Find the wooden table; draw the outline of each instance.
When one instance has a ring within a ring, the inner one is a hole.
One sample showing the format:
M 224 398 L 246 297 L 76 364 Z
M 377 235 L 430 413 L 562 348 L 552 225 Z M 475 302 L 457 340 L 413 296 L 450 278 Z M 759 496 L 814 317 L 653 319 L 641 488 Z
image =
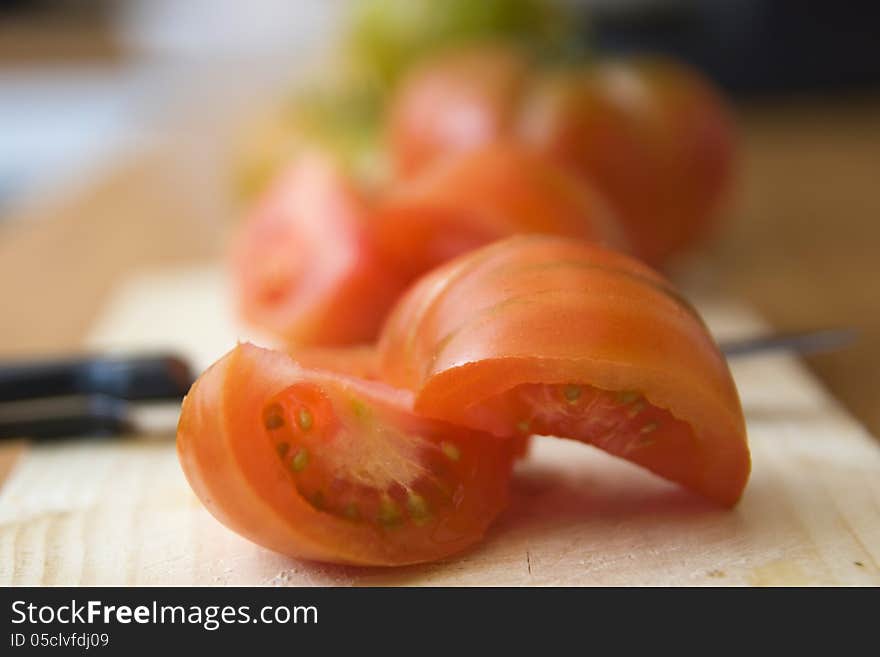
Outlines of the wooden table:
M 756 386 L 763 394 L 749 411 L 758 471 L 740 511 L 725 516 L 620 464 L 595 465 L 596 455 L 568 454 L 569 446 L 546 446 L 519 477 L 514 496 L 521 501 L 502 521 L 483 550 L 434 568 L 384 572 L 293 565 L 246 543 L 221 528 L 199 506 L 184 485 L 168 442 L 84 443 L 55 447 L 6 443 L 0 451 L 0 492 L 7 503 L 0 527 L 0 581 L 7 583 L 478 583 L 464 575 L 478 573 L 484 583 L 878 583 L 880 576 L 880 459 L 872 442 L 792 361 L 771 359 L 745 369 L 751 396 Z M 809 361 L 836 396 L 877 434 L 880 429 L 880 296 L 877 289 L 880 200 L 873 183 L 880 164 L 880 101 L 868 100 L 842 105 L 814 103 L 744 108 L 744 173 L 740 203 L 723 234 L 704 256 L 676 272 L 687 288 L 702 297 L 747 300 L 778 328 L 855 325 L 863 334 L 857 347 Z M 78 349 L 111 290 L 123 276 L 156 267 L 216 262 L 236 210 L 225 194 L 216 136 L 196 138 L 183 126 L 164 143 L 121 162 L 73 196 L 29 210 L 21 218 L 0 224 L 1 355 L 21 355 Z M 82 485 L 63 475 L 78 463 L 105 472 Z M 57 518 L 51 511 L 63 496 L 90 511 L 86 516 L 68 508 Z M 592 552 L 559 547 L 585 535 L 595 537 Z M 548 479 L 541 463 L 568 463 L 563 477 Z M 585 489 L 577 467 L 600 472 Z M 48 477 L 54 485 L 38 496 L 28 492 Z M 596 517 L 584 516 L 570 497 L 599 512 Z M 690 551 L 682 564 L 681 551 L 691 538 Z M 679 534 L 668 541 L 670 526 Z

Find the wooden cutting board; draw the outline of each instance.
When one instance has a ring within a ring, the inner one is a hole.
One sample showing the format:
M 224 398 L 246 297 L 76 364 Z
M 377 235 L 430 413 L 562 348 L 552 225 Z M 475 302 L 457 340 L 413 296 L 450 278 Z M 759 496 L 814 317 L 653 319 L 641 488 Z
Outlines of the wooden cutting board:
M 292 560 L 257 547 L 224 528 L 205 511 L 190 490 L 177 464 L 173 434 L 35 445 L 20 443 L 0 447 L 0 584 L 523 585 L 880 585 L 880 447 L 794 358 L 776 355 L 736 361 L 733 368 L 746 412 L 754 462 L 752 479 L 740 505 L 734 511 L 723 511 L 628 464 L 577 443 L 547 438 L 537 440 L 532 456 L 517 469 L 510 506 L 480 545 L 460 556 L 426 566 L 386 569 L 336 567 Z M 186 354 L 201 369 L 246 336 L 232 321 L 222 275 L 214 269 L 172 269 L 141 276 L 122 285 L 91 332 L 89 347 L 121 350 L 171 348 Z M 762 323 L 747 309 L 730 303 L 697 303 L 719 339 L 762 330 Z

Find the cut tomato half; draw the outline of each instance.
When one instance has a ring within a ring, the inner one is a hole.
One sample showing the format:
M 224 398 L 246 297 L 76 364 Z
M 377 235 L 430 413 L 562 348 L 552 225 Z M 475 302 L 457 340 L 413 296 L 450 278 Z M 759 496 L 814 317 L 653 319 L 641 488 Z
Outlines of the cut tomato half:
M 540 236 L 526 236 L 507 239 L 461 257 L 424 277 L 408 291 L 388 320 L 379 343 L 379 371 L 386 381 L 415 391 L 415 408 L 426 415 L 505 436 L 539 433 L 577 439 L 621 456 L 721 503 L 731 506 L 741 495 L 750 470 L 745 425 L 736 389 L 725 360 L 696 312 L 664 278 L 646 266 L 626 256 L 578 241 Z
M 464 549 L 479 539 L 505 504 L 512 462 L 510 441 L 414 415 L 411 409 L 411 394 L 380 384 L 302 368 L 285 355 L 242 343 L 202 375 L 184 401 L 178 432 L 178 456 L 191 486 L 210 512 L 228 527 L 266 548 L 297 557 L 340 563 L 368 565 L 400 565 L 434 560 Z
M 232 262 L 240 311 L 245 319 L 295 345 L 339 346 L 367 342 L 375 338 L 385 314 L 406 284 L 390 267 L 377 249 L 370 226 L 367 202 L 337 168 L 330 157 L 316 152 L 309 152 L 301 155 L 278 177 L 235 237 Z

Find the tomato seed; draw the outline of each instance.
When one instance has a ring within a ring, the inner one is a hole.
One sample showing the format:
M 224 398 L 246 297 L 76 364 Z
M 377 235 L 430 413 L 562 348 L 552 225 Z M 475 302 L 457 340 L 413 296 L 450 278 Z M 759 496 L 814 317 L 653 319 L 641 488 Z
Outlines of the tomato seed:
M 283 412 L 280 406 L 276 404 L 269 406 L 266 410 L 264 421 L 264 426 L 269 430 L 275 430 L 284 426 Z
M 307 432 L 312 428 L 313 424 L 313 418 L 312 413 L 307 409 L 303 408 L 299 410 L 297 417 L 297 422 L 302 431 Z
M 314 508 L 318 510 L 323 510 L 325 506 L 325 497 L 323 491 L 317 491 L 310 496 L 309 501 Z
M 402 520 L 402 515 L 398 506 L 391 498 L 386 495 L 385 494 L 380 502 L 379 512 L 377 520 L 383 525 L 390 526 L 398 524 Z
M 461 453 L 459 448 L 454 444 L 443 441 L 440 446 L 442 451 L 446 457 L 453 461 L 459 461 Z
M 356 399 L 352 399 L 351 404 L 352 409 L 356 417 L 360 420 L 365 420 L 369 414 L 369 410 L 367 406 L 364 402 L 359 399 L 354 398 Z
M 627 416 L 631 419 L 635 417 L 639 414 L 644 410 L 646 406 L 644 401 L 640 401 L 632 405 L 627 412 Z
M 430 514 L 428 503 L 422 496 L 414 492 L 410 492 L 408 496 L 407 506 L 410 516 L 417 522 L 426 520 Z
M 302 472 L 308 464 L 309 460 L 309 456 L 308 451 L 304 448 L 300 448 L 291 460 L 291 469 L 295 472 Z
M 577 385 L 570 384 L 565 386 L 563 390 L 563 394 L 565 398 L 568 402 L 573 403 L 577 401 L 581 397 L 582 393 L 582 388 Z
M 636 401 L 640 396 L 639 392 L 631 391 L 620 391 L 616 393 L 616 397 L 619 402 L 625 405 L 629 404 Z

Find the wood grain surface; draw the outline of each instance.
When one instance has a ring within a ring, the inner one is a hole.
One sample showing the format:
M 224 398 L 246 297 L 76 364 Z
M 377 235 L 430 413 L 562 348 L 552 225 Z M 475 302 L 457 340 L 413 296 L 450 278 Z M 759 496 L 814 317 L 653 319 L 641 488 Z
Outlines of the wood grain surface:
M 178 466 L 172 434 L 15 447 L 17 460 L 0 493 L 0 584 L 499 585 L 880 585 L 880 448 L 798 362 L 784 355 L 740 360 L 733 367 L 746 412 L 754 462 L 753 476 L 741 504 L 733 511 L 722 510 L 631 465 L 575 442 L 542 437 L 515 475 L 511 505 L 477 548 L 435 564 L 397 569 L 344 568 L 297 561 L 263 550 L 225 529 L 205 511 L 190 490 Z M 222 274 L 218 270 L 186 268 L 141 275 L 121 286 L 88 337 L 90 347 L 129 350 L 160 344 L 187 354 L 199 366 L 219 356 L 244 334 L 230 318 Z M 699 303 L 715 333 L 723 339 L 758 331 L 764 326 L 740 306 Z

